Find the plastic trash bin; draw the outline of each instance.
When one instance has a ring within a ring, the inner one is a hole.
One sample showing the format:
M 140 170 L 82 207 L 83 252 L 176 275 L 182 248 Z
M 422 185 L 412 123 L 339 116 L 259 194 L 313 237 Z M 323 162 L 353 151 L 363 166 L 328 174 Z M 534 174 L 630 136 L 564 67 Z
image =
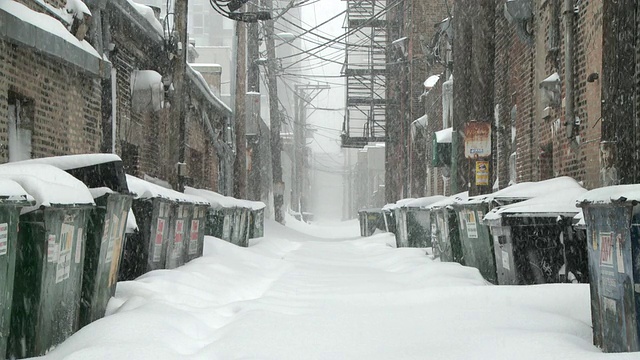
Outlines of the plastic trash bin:
M 16 180 L 36 201 L 36 206 L 23 209 L 20 217 L 16 256 L 14 286 L 7 354 L 7 358 L 41 356 L 52 347 L 64 341 L 78 329 L 86 233 L 90 211 L 94 206 L 93 198 L 84 184 L 65 172 L 52 166 L 38 164 L 26 165 L 8 164 L 0 166 L 0 176 Z
M 587 232 L 587 241 L 591 296 L 591 309 L 594 344 L 607 352 L 640 352 L 640 215 L 638 204 L 640 200 L 640 185 L 622 185 L 597 189 L 588 192 L 584 195 L 579 204 L 583 209 Z
M 11 180 L 0 178 L 0 357 L 4 356 L 7 352 L 7 343 L 10 325 L 15 269 L 16 252 L 18 237 L 18 225 L 20 212 L 23 207 L 32 206 L 36 203 L 31 196 L 17 183 Z

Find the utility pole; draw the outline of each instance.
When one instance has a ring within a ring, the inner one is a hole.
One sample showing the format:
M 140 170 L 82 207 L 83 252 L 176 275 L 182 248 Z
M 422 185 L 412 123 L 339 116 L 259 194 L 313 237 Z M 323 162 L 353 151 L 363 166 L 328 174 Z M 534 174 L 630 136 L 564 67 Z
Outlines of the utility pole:
M 329 85 L 295 85 L 295 117 L 293 129 L 293 173 L 292 188 L 291 207 L 295 212 L 300 213 L 301 219 L 306 206 L 306 190 L 307 178 L 305 174 L 308 153 L 306 145 L 306 105 L 318 96 L 321 91 L 330 89 Z
M 247 174 L 246 165 L 246 140 L 245 135 L 246 131 L 245 116 L 245 109 L 246 81 L 247 65 L 246 67 L 247 33 L 245 22 L 235 22 L 237 45 L 236 43 L 237 57 L 236 71 L 235 106 L 234 110 L 235 118 L 236 151 L 234 165 L 234 189 L 233 193 L 234 197 L 242 199 L 246 197 Z
M 174 7 L 174 20 L 175 32 L 177 35 L 176 42 L 178 54 L 173 60 L 173 83 L 177 100 L 173 105 L 171 114 L 172 124 L 178 123 L 179 143 L 178 159 L 176 167 L 177 173 L 177 187 L 178 191 L 184 191 L 185 184 L 186 160 L 186 123 L 185 104 L 187 100 L 184 81 L 186 71 L 188 42 L 187 36 L 188 0 L 175 0 Z
M 269 96 L 270 116 L 270 133 L 272 164 L 272 174 L 274 205 L 274 212 L 275 220 L 279 223 L 284 224 L 284 217 L 282 209 L 284 201 L 284 186 L 282 170 L 282 146 L 280 133 L 281 131 L 281 121 L 280 116 L 276 73 L 277 69 L 275 45 L 274 32 L 274 20 L 264 22 L 265 41 L 267 53 L 267 75 Z M 267 11 L 273 12 L 273 0 L 265 0 Z
M 259 29 L 257 21 L 248 25 L 247 38 L 247 104 L 245 110 L 246 121 L 248 125 L 246 131 L 247 152 L 249 165 L 247 171 L 247 197 L 251 200 L 260 201 L 262 193 L 260 144 L 262 139 L 260 122 L 260 85 L 259 66 L 257 62 L 259 55 Z M 258 8 L 257 2 L 251 2 L 249 8 L 249 12 L 256 12 Z

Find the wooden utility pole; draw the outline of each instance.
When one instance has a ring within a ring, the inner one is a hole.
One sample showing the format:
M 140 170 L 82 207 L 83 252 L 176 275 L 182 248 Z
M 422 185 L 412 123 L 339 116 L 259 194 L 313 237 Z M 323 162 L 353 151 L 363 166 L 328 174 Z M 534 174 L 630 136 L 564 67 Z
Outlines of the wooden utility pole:
M 185 78 L 187 62 L 187 50 L 188 46 L 187 31 L 188 7 L 188 0 L 176 0 L 174 11 L 174 24 L 177 35 L 176 43 L 178 54 L 173 60 L 173 85 L 175 89 L 176 99 L 172 105 L 172 111 L 171 116 L 172 124 L 178 124 L 179 143 L 178 146 L 178 159 L 176 168 L 177 172 L 177 187 L 178 191 L 184 191 L 185 183 L 184 171 L 186 171 L 186 123 L 185 104 L 187 101 L 187 93 L 185 90 Z
M 235 109 L 234 107 L 235 121 L 236 153 L 234 164 L 234 189 L 233 193 L 234 197 L 242 199 L 246 197 L 247 173 L 246 152 L 247 148 L 246 144 L 245 103 L 247 65 L 246 67 L 247 32 L 245 23 L 241 22 L 236 22 L 236 53 L 237 59 L 236 68 Z
M 247 198 L 251 200 L 258 201 L 262 200 L 262 193 L 261 158 L 260 145 L 263 140 L 261 135 L 260 104 L 260 85 L 259 66 L 257 62 L 259 55 L 259 26 L 257 22 L 248 24 L 247 37 L 247 91 L 252 94 L 247 96 L 247 104 L 251 103 L 253 107 L 246 106 L 245 113 L 247 124 L 251 124 L 250 128 L 246 128 L 246 135 L 247 151 L 249 164 L 247 172 Z M 255 1 L 249 5 L 249 12 L 257 12 L 258 7 Z
M 274 33 L 274 20 L 269 20 L 264 23 L 265 42 L 267 53 L 267 73 L 270 113 L 270 135 L 272 163 L 272 175 L 274 203 L 274 215 L 277 222 L 284 224 L 284 215 L 282 209 L 284 201 L 284 186 L 282 170 L 282 146 L 280 133 L 281 131 L 281 122 L 280 115 L 276 73 L 277 69 Z M 264 0 L 267 11 L 273 12 L 273 0 Z

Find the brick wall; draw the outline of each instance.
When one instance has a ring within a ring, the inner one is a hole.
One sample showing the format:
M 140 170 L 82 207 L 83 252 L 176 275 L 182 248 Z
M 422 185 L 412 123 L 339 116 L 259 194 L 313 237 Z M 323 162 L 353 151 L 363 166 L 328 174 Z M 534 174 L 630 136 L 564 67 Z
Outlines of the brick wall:
M 95 152 L 100 151 L 101 132 L 100 125 L 101 89 L 99 79 L 87 76 L 68 65 L 24 47 L 18 47 L 0 40 L 0 144 L 0 161 L 4 162 L 8 161 L 8 137 L 7 133 L 8 113 L 8 92 L 11 91 L 33 101 L 34 111 L 32 142 L 32 157 L 36 158 L 49 156 Z

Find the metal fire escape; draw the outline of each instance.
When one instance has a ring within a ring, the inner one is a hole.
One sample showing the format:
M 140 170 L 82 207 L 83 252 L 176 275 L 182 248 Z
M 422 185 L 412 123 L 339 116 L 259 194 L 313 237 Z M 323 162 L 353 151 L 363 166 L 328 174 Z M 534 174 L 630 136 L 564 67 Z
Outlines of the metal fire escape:
M 385 111 L 386 103 L 386 57 L 387 23 L 386 10 L 387 0 L 347 0 L 347 15 L 345 25 L 347 31 L 345 64 L 342 71 L 347 80 L 346 95 L 346 111 L 342 135 L 342 147 L 349 148 L 360 148 L 371 142 L 384 142 L 386 135 Z

